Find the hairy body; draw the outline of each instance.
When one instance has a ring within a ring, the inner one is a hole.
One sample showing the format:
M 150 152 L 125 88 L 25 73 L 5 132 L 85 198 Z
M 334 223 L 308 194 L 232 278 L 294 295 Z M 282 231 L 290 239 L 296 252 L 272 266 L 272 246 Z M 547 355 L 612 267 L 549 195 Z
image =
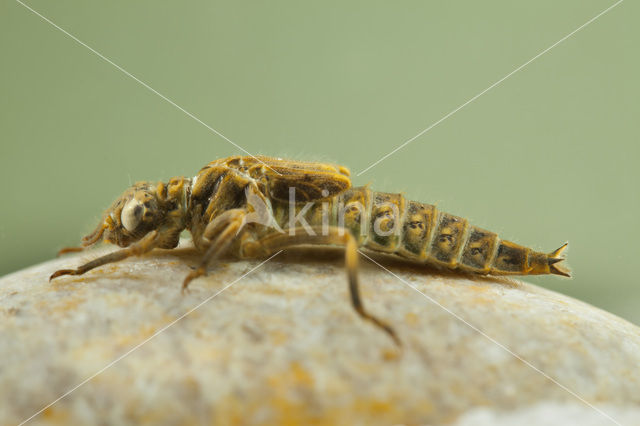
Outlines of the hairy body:
M 173 248 L 177 246 L 181 232 L 186 229 L 191 233 L 194 244 L 203 254 L 201 264 L 184 279 L 183 290 L 193 279 L 206 274 L 207 266 L 226 251 L 242 258 L 266 257 L 286 248 L 301 245 L 339 245 L 345 247 L 345 258 L 352 304 L 359 314 L 384 330 L 400 345 L 399 339 L 392 328 L 365 310 L 359 295 L 357 272 L 358 264 L 358 247 L 373 251 L 397 255 L 413 262 L 478 274 L 513 275 L 552 274 L 569 276 L 569 272 L 558 264 L 566 244 L 547 255 L 499 238 L 497 234 L 470 225 L 466 219 L 441 212 L 433 205 L 406 200 L 401 194 L 376 192 L 366 187 L 352 188 L 347 168 L 338 165 L 294 161 L 265 157 L 243 157 L 237 156 L 210 162 L 193 178 L 176 177 L 165 183 L 138 182 L 123 193 L 105 213 L 101 222 L 93 233 L 83 238 L 82 247 L 66 248 L 61 253 L 82 250 L 104 239 L 123 248 L 77 268 L 56 271 L 50 279 L 65 275 L 79 275 L 99 266 L 158 248 Z

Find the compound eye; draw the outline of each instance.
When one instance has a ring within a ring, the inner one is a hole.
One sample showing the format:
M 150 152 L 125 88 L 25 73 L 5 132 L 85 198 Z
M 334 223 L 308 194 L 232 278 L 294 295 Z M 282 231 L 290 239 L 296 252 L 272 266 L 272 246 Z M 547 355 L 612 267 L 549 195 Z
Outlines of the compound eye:
M 121 221 L 124 227 L 128 231 L 133 232 L 140 223 L 145 209 L 141 202 L 134 198 L 127 202 L 122 210 L 121 215 Z

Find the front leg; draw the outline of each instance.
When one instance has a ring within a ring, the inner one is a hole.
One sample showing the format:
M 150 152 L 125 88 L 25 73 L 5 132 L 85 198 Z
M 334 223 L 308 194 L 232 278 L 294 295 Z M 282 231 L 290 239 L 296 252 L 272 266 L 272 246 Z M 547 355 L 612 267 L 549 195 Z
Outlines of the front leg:
M 198 277 L 206 275 L 206 271 L 209 264 L 219 257 L 228 248 L 244 225 L 244 219 L 247 213 L 242 209 L 234 209 L 225 212 L 209 224 L 204 231 L 203 237 L 211 241 L 211 242 L 204 255 L 198 268 L 189 273 L 185 279 L 182 286 L 182 291 L 184 292 L 192 280 Z
M 126 248 L 119 250 L 113 252 L 98 258 L 81 266 L 76 269 L 64 269 L 54 272 L 50 277 L 49 281 L 63 275 L 81 275 L 97 267 L 110 263 L 117 262 L 131 256 L 139 256 L 152 250 L 156 245 L 158 241 L 158 231 L 155 230 L 150 232 L 139 241 Z

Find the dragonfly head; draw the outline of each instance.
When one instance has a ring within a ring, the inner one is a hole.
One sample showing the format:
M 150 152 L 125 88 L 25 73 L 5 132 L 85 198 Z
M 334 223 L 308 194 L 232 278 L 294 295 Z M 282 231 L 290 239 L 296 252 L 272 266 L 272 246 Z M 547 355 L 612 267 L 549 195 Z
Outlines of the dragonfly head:
M 156 186 L 148 182 L 138 182 L 124 192 L 111 206 L 105 213 L 102 225 L 104 232 L 105 241 L 125 247 L 140 239 L 149 232 L 159 227 L 163 215 L 160 208 L 156 193 Z
M 122 247 L 126 247 L 145 236 L 149 232 L 160 227 L 164 214 L 157 196 L 156 185 L 148 182 L 138 182 L 124 192 L 106 211 L 101 222 L 93 232 L 82 239 L 82 245 L 86 247 L 94 244 L 103 239 L 106 241 Z

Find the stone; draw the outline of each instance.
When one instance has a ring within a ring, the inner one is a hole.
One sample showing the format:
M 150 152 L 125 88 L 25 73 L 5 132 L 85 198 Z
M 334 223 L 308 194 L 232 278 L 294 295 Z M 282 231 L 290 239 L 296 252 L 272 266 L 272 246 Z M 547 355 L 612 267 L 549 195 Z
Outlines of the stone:
M 200 260 L 193 247 L 179 247 L 100 267 L 82 276 L 67 276 L 48 282 L 49 275 L 58 269 L 73 267 L 115 248 L 107 247 L 59 258 L 0 278 L 0 424 L 17 424 L 28 419 L 30 424 L 218 424 L 222 425 L 283 424 L 457 424 L 461 426 L 491 424 L 576 424 L 640 424 L 640 329 L 622 319 L 572 298 L 512 279 L 477 278 L 410 265 L 385 257 L 375 257 L 390 273 L 361 256 L 361 290 L 366 309 L 393 326 L 403 343 L 401 350 L 383 331 L 360 318 L 350 305 L 340 250 L 305 250 L 281 254 L 267 262 L 225 260 L 209 269 L 209 276 L 192 281 L 188 294 L 180 294 L 181 281 Z

